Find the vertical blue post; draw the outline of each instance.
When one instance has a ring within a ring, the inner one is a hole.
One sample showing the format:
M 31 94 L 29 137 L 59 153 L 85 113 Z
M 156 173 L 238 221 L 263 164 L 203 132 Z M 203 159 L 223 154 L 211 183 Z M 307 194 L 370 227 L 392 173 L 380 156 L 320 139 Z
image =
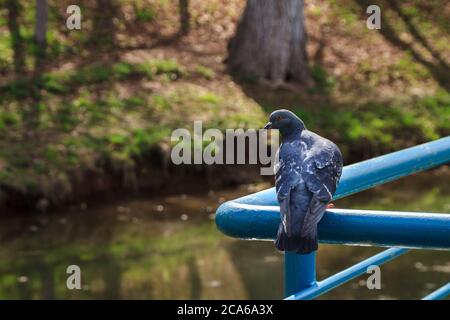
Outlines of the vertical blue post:
M 316 251 L 309 254 L 298 254 L 290 252 L 285 252 L 285 273 L 284 277 L 285 287 L 285 297 L 290 296 L 302 290 L 315 285 L 316 283 Z

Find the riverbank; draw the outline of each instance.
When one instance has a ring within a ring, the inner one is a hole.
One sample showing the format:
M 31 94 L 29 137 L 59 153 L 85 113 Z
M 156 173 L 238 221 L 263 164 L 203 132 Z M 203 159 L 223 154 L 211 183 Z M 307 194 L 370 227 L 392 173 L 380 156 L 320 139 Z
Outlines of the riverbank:
M 38 191 L 34 192 L 21 192 L 17 190 L 4 188 L 0 193 L 0 216 L 18 213 L 29 213 L 33 214 L 57 211 L 66 207 L 76 206 L 82 209 L 89 205 L 111 201 L 130 196 L 142 196 L 153 198 L 179 194 L 191 194 L 206 193 L 210 190 L 233 187 L 237 187 L 244 184 L 271 180 L 272 176 L 260 176 L 259 166 L 251 165 L 194 165 L 190 166 L 186 165 L 176 166 L 172 164 L 161 165 L 156 163 L 151 164 L 144 162 L 136 163 L 132 171 L 116 171 L 110 167 L 100 171 L 85 172 L 82 176 L 75 176 L 71 181 L 70 192 L 56 192 L 50 197 Z

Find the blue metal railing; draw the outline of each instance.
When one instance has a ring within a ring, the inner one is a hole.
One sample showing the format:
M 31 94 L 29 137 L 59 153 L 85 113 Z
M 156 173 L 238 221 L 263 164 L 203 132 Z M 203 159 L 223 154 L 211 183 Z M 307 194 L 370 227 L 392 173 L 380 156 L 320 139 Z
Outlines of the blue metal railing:
M 368 265 L 379 265 L 407 252 L 409 248 L 441 249 L 450 250 L 450 214 L 379 211 L 365 210 L 329 209 L 320 222 L 318 228 L 319 241 L 326 243 L 368 245 L 393 247 L 357 264 L 322 281 L 317 281 L 315 270 L 316 252 L 305 255 L 285 252 L 285 293 L 288 299 L 312 299 L 366 272 Z M 338 188 L 334 196 L 334 200 L 353 194 L 396 179 L 446 163 L 450 161 L 450 136 L 441 139 L 344 167 Z M 232 237 L 247 239 L 270 240 L 274 239 L 280 222 L 279 209 L 274 188 L 266 190 L 224 203 L 216 211 L 216 224 L 223 233 Z M 443 298 L 450 294 L 450 282 L 429 295 L 424 300 Z

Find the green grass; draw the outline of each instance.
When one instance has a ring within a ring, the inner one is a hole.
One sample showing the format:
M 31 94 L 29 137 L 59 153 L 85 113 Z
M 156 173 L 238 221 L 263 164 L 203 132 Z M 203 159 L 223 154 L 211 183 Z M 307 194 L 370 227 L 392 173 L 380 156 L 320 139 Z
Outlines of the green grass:
M 310 129 L 318 132 L 339 142 L 348 158 L 355 150 L 367 150 L 371 156 L 400 149 L 411 145 L 436 139 L 450 134 L 450 94 L 442 89 L 434 95 L 430 95 L 419 98 L 413 98 L 387 103 L 371 101 L 358 105 L 343 105 L 325 106 L 319 108 L 310 105 L 311 110 L 306 110 L 305 106 L 295 108 L 296 113 L 301 116 Z
M 141 9 L 135 8 L 135 16 L 137 21 L 140 22 L 151 22 L 155 20 L 157 14 L 155 10 L 152 8 L 143 8 Z
M 0 145 L 0 162 L 3 168 L 0 178 L 0 185 L 26 193 L 37 193 L 53 202 L 70 194 L 72 180 L 68 173 L 94 169 L 99 171 L 106 162 L 119 170 L 132 170 L 137 160 L 143 157 L 163 143 L 169 143 L 171 133 L 174 129 L 182 127 L 192 130 L 196 115 L 202 115 L 205 127 L 233 128 L 237 125 L 246 127 L 259 126 L 263 123 L 264 115 L 256 104 L 249 101 L 237 90 L 222 89 L 214 91 L 199 85 L 193 85 L 181 80 L 187 75 L 187 68 L 176 61 L 159 59 L 140 63 L 119 62 L 109 65 L 92 64 L 70 71 L 47 73 L 35 80 L 25 78 L 8 83 L 1 88 L 3 95 L 0 111 L 0 131 L 3 135 Z M 27 139 L 25 118 L 22 107 L 29 104 L 30 91 L 39 92 L 39 135 L 32 140 Z M 118 87 L 131 84 L 140 88 L 136 93 L 122 98 Z M 165 89 L 156 91 L 139 86 L 147 81 L 166 83 Z
M 207 67 L 201 65 L 197 65 L 197 66 L 195 69 L 195 73 L 196 73 L 200 76 L 208 80 L 210 80 L 214 79 L 215 75 L 215 71 Z
M 61 72 L 57 71 L 44 74 L 36 79 L 28 78 L 23 78 L 6 84 L 0 87 L 0 93 L 2 93 L 0 100 L 18 100 L 27 98 L 34 89 L 43 90 L 53 94 L 65 94 L 77 87 L 99 84 L 106 82 L 111 82 L 127 80 L 131 78 L 146 78 L 152 81 L 155 77 L 169 81 L 173 81 L 181 78 L 185 75 L 183 69 L 175 60 L 162 60 L 160 59 L 142 63 L 135 64 L 126 62 L 118 62 L 110 65 L 102 64 L 94 64 L 82 67 L 78 69 Z

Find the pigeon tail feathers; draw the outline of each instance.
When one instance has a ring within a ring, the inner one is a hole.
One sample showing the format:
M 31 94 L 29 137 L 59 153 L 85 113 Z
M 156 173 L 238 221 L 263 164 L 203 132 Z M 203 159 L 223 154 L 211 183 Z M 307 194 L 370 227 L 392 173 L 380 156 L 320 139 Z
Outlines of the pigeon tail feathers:
M 317 230 L 310 232 L 307 236 L 303 237 L 300 238 L 298 245 L 297 253 L 300 254 L 308 254 L 314 251 L 318 250 Z
M 318 249 L 317 227 L 306 235 L 300 235 L 296 234 L 289 237 L 285 232 L 281 223 L 278 230 L 277 238 L 275 241 L 275 245 L 277 249 L 281 251 L 285 251 L 294 252 L 300 254 L 308 254 Z

